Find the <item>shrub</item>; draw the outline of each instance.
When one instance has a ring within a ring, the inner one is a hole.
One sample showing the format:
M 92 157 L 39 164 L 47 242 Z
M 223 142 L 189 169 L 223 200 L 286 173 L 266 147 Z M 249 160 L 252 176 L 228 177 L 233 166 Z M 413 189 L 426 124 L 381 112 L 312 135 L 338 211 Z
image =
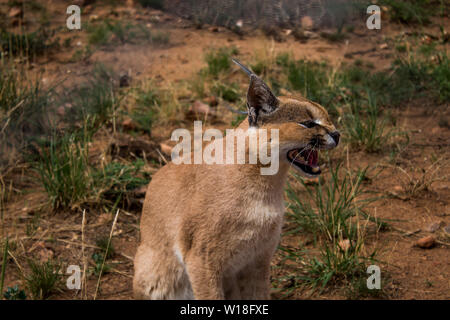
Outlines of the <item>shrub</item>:
M 288 184 L 287 195 L 289 200 L 288 225 L 289 229 L 285 234 L 295 234 L 300 232 L 312 235 L 315 239 L 314 243 L 319 244 L 319 254 L 310 258 L 305 258 L 305 249 L 296 249 L 286 246 L 281 246 L 280 251 L 283 261 L 289 260 L 297 263 L 285 265 L 289 269 L 297 265 L 296 270 L 291 270 L 293 274 L 280 279 L 289 281 L 290 285 L 284 288 L 287 294 L 299 286 L 308 286 L 315 290 L 318 286 L 322 289 L 331 283 L 335 284 L 351 282 L 364 275 L 366 262 L 374 260 L 376 251 L 366 256 L 364 249 L 364 233 L 359 222 L 360 218 L 365 217 L 370 220 L 368 215 L 364 212 L 364 208 L 371 200 L 360 200 L 359 197 L 363 194 L 362 185 L 367 169 L 359 170 L 354 175 L 350 172 L 342 172 L 341 165 L 331 167 L 331 174 L 330 181 L 323 185 L 320 181 L 316 186 L 307 186 L 303 179 L 295 175 L 296 180 L 306 189 L 307 197 L 300 198 L 290 183 Z
M 61 276 L 59 272 L 61 268 L 61 264 L 52 260 L 49 260 L 46 262 L 41 263 L 28 259 L 28 264 L 30 268 L 30 272 L 25 277 L 26 284 L 28 289 L 32 295 L 33 299 L 47 299 L 54 293 L 58 290 L 61 284 Z
M 41 149 L 41 156 L 36 165 L 36 169 L 47 194 L 48 194 L 50 203 L 54 209 L 69 208 L 73 209 L 87 199 L 91 191 L 91 186 L 88 175 L 88 146 L 87 141 L 77 139 L 76 135 L 69 135 L 59 139 L 55 138 L 51 139 L 49 147 Z
M 18 34 L 2 30 L 0 30 L 0 50 L 12 56 L 21 56 L 34 57 L 42 55 L 48 52 L 53 48 L 57 48 L 59 44 L 57 39 L 51 40 L 53 36 L 54 32 L 46 29 L 39 29 L 39 30 L 29 33 Z
M 17 161 L 17 157 L 14 153 L 22 153 L 29 148 L 34 142 L 42 140 L 51 130 L 52 125 L 50 120 L 51 116 L 50 103 L 53 96 L 53 89 L 42 89 L 40 81 L 36 80 L 30 80 L 23 74 L 23 70 L 17 70 L 6 66 L 2 66 L 3 69 L 0 75 L 0 166 L 6 165 L 13 161 Z

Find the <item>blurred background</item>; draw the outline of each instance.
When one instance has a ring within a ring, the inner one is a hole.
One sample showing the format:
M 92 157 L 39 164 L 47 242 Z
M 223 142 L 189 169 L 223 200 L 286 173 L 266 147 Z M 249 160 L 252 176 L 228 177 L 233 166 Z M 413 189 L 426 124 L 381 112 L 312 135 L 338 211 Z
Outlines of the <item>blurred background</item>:
M 397 1 L 285 0 L 281 1 L 193 0 L 118 0 L 36 1 L 0 0 L 0 298 L 9 299 L 131 299 L 132 262 L 139 239 L 139 223 L 146 187 L 154 173 L 169 160 L 175 142 L 170 140 L 172 131 L 178 128 L 193 130 L 193 120 L 203 120 L 203 127 L 223 130 L 237 126 L 246 116 L 231 110 L 244 110 L 248 78 L 230 60 L 236 57 L 263 78 L 277 95 L 302 95 L 324 106 L 343 136 L 338 149 L 320 154 L 323 174 L 320 179 L 304 179 L 291 172 L 286 190 L 286 219 L 282 240 L 271 268 L 272 299 L 448 299 L 450 290 L 449 125 L 450 73 L 448 56 L 449 38 L 448 2 L 444 1 Z M 367 289 L 367 266 L 375 264 L 381 268 L 381 289 Z M 367 7 L 373 3 L 380 7 L 381 29 L 367 29 Z M 80 289 L 66 287 L 68 265 L 79 265 L 82 277 Z M 69 30 L 67 8 L 74 4 L 80 7 L 81 30 Z

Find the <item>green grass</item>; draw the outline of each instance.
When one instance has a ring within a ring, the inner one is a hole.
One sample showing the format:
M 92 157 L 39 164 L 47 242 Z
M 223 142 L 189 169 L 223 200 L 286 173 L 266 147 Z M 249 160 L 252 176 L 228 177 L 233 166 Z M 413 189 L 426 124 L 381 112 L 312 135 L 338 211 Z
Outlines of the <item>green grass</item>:
M 324 106 L 332 116 L 337 116 L 338 112 L 336 108 L 339 102 L 337 99 L 341 97 L 346 90 L 345 73 L 340 70 L 334 71 L 325 63 L 312 62 L 304 60 L 299 60 L 295 61 L 284 56 L 277 59 L 277 64 L 281 66 L 283 74 L 287 75 L 286 87 L 290 90 L 300 92 L 303 96 Z
M 348 38 L 348 36 L 344 31 L 343 33 L 342 28 L 338 28 L 336 32 L 329 33 L 327 32 L 321 32 L 320 35 L 323 38 L 331 42 L 341 42 Z
M 367 152 L 377 152 L 389 146 L 390 139 L 397 133 L 392 129 L 387 129 L 387 121 L 384 117 L 380 118 L 380 110 L 375 96 L 372 92 L 367 92 L 367 100 L 364 104 L 359 100 L 350 101 L 351 107 L 347 113 L 343 117 L 343 125 L 345 133 L 345 139 L 354 147 L 365 150 Z
M 4 282 L 6 270 L 7 261 L 9 245 L 8 247 L 8 238 L 6 238 L 5 241 L 2 252 L 2 264 L 0 276 L 0 294 L 3 293 Z
M 236 114 L 233 116 L 233 120 L 231 122 L 231 126 L 234 128 L 238 126 L 239 126 L 239 124 L 248 116 L 244 114 Z
M 130 206 L 133 191 L 140 187 L 148 184 L 150 179 L 149 176 L 142 173 L 142 168 L 144 164 L 143 160 L 138 160 L 130 164 L 125 164 L 117 162 L 113 162 L 109 163 L 102 168 L 94 170 L 92 174 L 92 177 L 98 193 L 100 195 L 103 202 L 108 201 L 112 204 L 120 204 L 123 206 Z
M 39 80 L 29 79 L 23 69 L 16 69 L 6 65 L 1 65 L 2 71 L 0 75 L 0 168 L 23 158 L 33 143 L 39 141 L 51 131 L 52 126 L 50 104 L 54 96 L 53 89 L 44 89 Z
M 367 256 L 363 253 L 363 242 L 358 242 L 352 245 L 348 250 L 344 250 L 335 244 L 326 242 L 322 245 L 319 257 L 314 257 L 307 262 L 306 273 L 303 277 L 301 275 L 299 280 L 303 280 L 306 285 L 310 285 L 313 289 L 320 288 L 321 291 L 328 285 L 334 285 L 356 281 L 362 278 L 366 277 L 365 271 L 368 265 L 375 261 L 375 251 Z
M 33 32 L 14 33 L 3 30 L 0 30 L 0 50 L 12 57 L 27 57 L 34 58 L 46 54 L 51 50 L 59 46 L 58 40 L 53 38 L 54 32 L 43 28 Z
M 211 50 L 206 54 L 205 59 L 208 65 L 206 71 L 207 74 L 216 77 L 220 74 L 224 72 L 229 71 L 231 67 L 231 60 L 232 56 L 238 53 L 236 48 L 223 47 L 217 49 Z
M 405 57 L 399 57 L 394 63 L 392 68 L 393 72 L 391 77 L 384 86 L 385 89 L 390 88 L 389 93 L 389 99 L 392 104 L 397 105 L 418 97 L 426 96 L 435 102 L 442 103 L 450 102 L 450 83 L 449 60 L 446 52 L 442 52 L 435 56 L 437 61 L 432 61 L 431 58 L 423 58 L 416 54 L 410 54 Z
M 146 36 L 146 37 L 149 41 L 151 44 L 160 45 L 165 45 L 169 44 L 170 40 L 170 34 L 166 32 L 160 31 L 152 32 L 154 31 L 146 30 L 147 31 Z
M 367 169 L 359 170 L 355 173 L 347 172 L 339 165 L 331 168 L 330 176 L 325 184 L 320 183 L 314 186 L 306 185 L 302 177 L 295 176 L 297 181 L 305 188 L 306 195 L 300 196 L 297 190 L 289 183 L 286 192 L 289 200 L 288 213 L 288 231 L 283 235 L 302 233 L 311 236 L 319 250 L 317 254 L 310 257 L 306 257 L 307 252 L 303 249 L 281 246 L 280 251 L 283 261 L 296 262 L 285 265 L 288 269 L 293 268 L 288 276 L 281 278 L 284 294 L 289 294 L 297 288 L 302 287 L 322 290 L 328 286 L 349 283 L 364 276 L 367 264 L 375 259 L 376 251 L 366 254 L 364 246 L 365 234 L 363 223 L 369 217 L 363 210 L 371 200 L 360 198 L 365 193 L 362 186 Z M 343 241 L 348 241 L 348 246 L 343 246 Z
M 115 21 L 107 20 L 100 23 L 90 24 L 87 28 L 89 45 L 106 46 L 111 44 L 115 44 L 118 42 L 122 44 L 128 43 L 133 44 L 141 44 L 144 42 L 156 45 L 167 45 L 170 41 L 170 34 L 162 31 L 154 31 L 141 24 L 124 23 L 120 21 Z
M 438 56 L 438 64 L 433 67 L 431 73 L 433 81 L 432 80 L 433 87 L 432 85 L 432 90 L 434 90 L 438 101 L 443 103 L 446 102 L 446 103 L 450 102 L 450 62 L 447 54 L 442 54 Z
M 100 23 L 102 24 L 88 25 L 87 29 L 88 35 L 88 40 L 89 44 L 94 45 L 105 45 L 109 42 L 110 36 L 110 31 L 107 24 L 105 23 Z
M 47 148 L 43 147 L 41 151 L 41 156 L 36 165 L 36 170 L 48 196 L 52 207 L 56 210 L 66 208 L 74 209 L 86 200 L 91 193 L 91 185 L 89 178 L 88 153 L 89 153 L 87 141 L 77 139 L 76 135 L 67 135 L 60 139 L 53 138 Z
M 94 252 L 91 257 L 94 263 L 93 273 L 98 276 L 98 275 L 107 273 L 111 270 L 111 265 L 106 260 L 113 258 L 115 254 L 115 250 L 108 236 L 97 239 L 96 244 L 100 249 Z
M 379 5 L 384 5 L 389 7 L 389 16 L 391 20 L 402 23 L 409 24 L 420 24 L 425 25 L 430 23 L 431 17 L 436 10 L 430 3 L 432 1 L 422 0 L 383 0 L 379 2 Z
M 88 141 L 85 134 L 74 134 L 52 139 L 48 147 L 43 146 L 41 150 L 41 156 L 35 165 L 35 169 L 39 176 L 39 180 L 42 184 L 48 196 L 51 207 L 55 210 L 74 210 L 88 203 L 98 206 L 105 205 L 111 208 L 119 205 L 126 207 L 132 205 L 132 191 L 149 182 L 149 176 L 142 173 L 143 162 L 139 160 L 130 164 L 125 164 L 117 162 L 108 163 L 103 168 L 95 168 L 88 163 L 89 155 Z
M 364 277 L 359 277 L 352 281 L 351 281 L 350 285 L 346 291 L 346 295 L 347 299 L 352 300 L 356 300 L 364 298 L 379 299 L 388 299 L 389 297 L 386 288 L 391 280 L 387 272 L 383 270 L 381 278 L 381 289 L 369 289 L 367 286 L 367 275 Z
M 151 129 L 153 124 L 156 119 L 157 115 L 157 106 L 161 104 L 160 100 L 159 93 L 156 87 L 151 84 L 151 87 L 146 89 L 138 88 L 136 91 L 136 103 L 130 114 L 131 117 L 136 124 L 138 129 L 151 135 Z
M 64 103 L 71 107 L 66 110 L 68 118 L 72 119 L 71 123 L 76 126 L 84 125 L 88 124 L 92 127 L 88 129 L 95 132 L 100 126 L 109 122 L 113 119 L 115 112 L 119 106 L 121 98 L 114 85 L 114 80 L 117 79 L 117 75 L 109 69 L 102 65 L 96 65 L 93 70 L 90 76 L 81 84 L 72 88 L 71 90 L 67 90 L 63 98 Z
M 33 299 L 39 299 L 41 300 L 49 298 L 53 294 L 60 290 L 62 279 L 61 275 L 59 273 L 61 269 L 61 264 L 57 262 L 52 260 L 48 260 L 47 262 L 39 262 L 28 259 L 28 265 L 30 269 L 28 273 L 25 277 L 26 286 L 31 295 Z
M 353 176 L 347 172 L 342 173 L 343 169 L 338 165 L 330 171 L 331 173 L 330 181 L 322 185 L 319 179 L 319 184 L 313 187 L 307 186 L 301 177 L 296 176 L 297 181 L 305 187 L 307 194 L 307 199 L 300 199 L 295 189 L 288 183 L 287 194 L 290 201 L 288 216 L 290 221 L 294 222 L 296 228 L 292 229 L 289 233 L 296 233 L 302 231 L 308 232 L 314 235 L 323 235 L 328 241 L 333 241 L 341 237 L 353 240 L 355 235 L 355 225 L 351 225 L 351 218 L 363 213 L 364 202 L 358 201 L 358 196 L 363 195 L 362 185 L 367 169 L 360 170 Z
M 416 53 L 408 53 L 407 56 L 400 55 L 392 65 L 390 73 L 386 72 L 371 72 L 364 68 L 362 61 L 355 61 L 354 66 L 343 66 L 337 69 L 332 68 L 326 64 L 301 60 L 295 61 L 288 55 L 279 55 L 276 60 L 276 64 L 281 70 L 281 75 L 276 78 L 285 82 L 281 86 L 293 91 L 298 91 L 304 96 L 324 106 L 333 118 L 339 118 L 345 133 L 344 137 L 353 147 L 370 152 L 376 152 L 388 148 L 394 137 L 404 136 L 406 143 L 408 139 L 406 134 L 390 127 L 387 117 L 383 114 L 383 110 L 393 107 L 401 106 L 415 98 L 426 96 L 438 103 L 445 103 L 449 101 L 450 78 L 448 57 L 446 53 L 442 53 L 436 56 L 433 62 L 429 56 L 422 57 Z M 396 123 L 391 114 L 391 122 Z
M 110 244 L 109 236 L 103 236 L 105 237 L 101 237 L 96 240 L 96 244 L 105 255 L 106 252 L 106 258 L 108 259 L 112 258 L 115 254 L 115 250 L 112 244 L 111 242 Z M 109 247 L 108 245 L 109 243 Z
M 12 287 L 8 287 L 6 291 L 3 293 L 3 297 L 7 300 L 24 300 L 26 299 L 26 295 L 25 291 L 20 289 L 18 285 L 16 283 L 16 285 Z
M 327 82 L 326 65 L 324 64 L 315 63 L 303 60 L 297 61 L 290 61 L 286 66 L 287 75 L 290 86 L 293 90 L 301 92 L 304 96 L 316 101 L 320 100 L 323 95 L 322 91 L 325 83 Z
M 229 85 L 225 83 L 215 83 L 215 84 L 212 89 L 213 94 L 227 101 L 231 102 L 235 102 L 239 100 L 242 95 L 242 94 L 237 83 L 232 83 Z

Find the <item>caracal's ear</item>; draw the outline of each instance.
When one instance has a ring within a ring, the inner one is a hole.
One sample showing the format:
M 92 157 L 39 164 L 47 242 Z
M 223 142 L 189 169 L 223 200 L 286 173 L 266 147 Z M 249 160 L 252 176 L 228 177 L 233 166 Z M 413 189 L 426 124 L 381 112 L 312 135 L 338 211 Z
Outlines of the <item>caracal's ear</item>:
M 236 59 L 232 59 L 234 63 L 235 63 L 245 71 L 250 77 L 250 83 L 249 88 L 247 94 L 247 102 L 249 125 L 252 126 L 256 126 L 258 119 L 261 115 L 269 115 L 277 109 L 279 105 L 279 101 L 271 91 L 269 87 L 264 83 L 264 81 L 237 60 Z

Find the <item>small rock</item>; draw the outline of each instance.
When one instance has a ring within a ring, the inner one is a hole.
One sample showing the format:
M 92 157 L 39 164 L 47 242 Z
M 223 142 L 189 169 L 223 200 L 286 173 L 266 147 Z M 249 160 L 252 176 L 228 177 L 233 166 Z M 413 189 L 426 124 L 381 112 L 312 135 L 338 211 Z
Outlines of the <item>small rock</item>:
M 439 133 L 440 131 L 440 127 L 434 127 L 433 129 L 432 127 L 431 133 L 434 134 L 434 135 Z
M 21 8 L 19 7 L 12 7 L 8 15 L 10 19 L 11 18 L 18 18 L 23 16 L 23 12 Z
M 65 115 L 65 107 L 63 106 L 61 106 L 57 108 L 57 113 L 60 117 L 64 117 Z
M 134 189 L 134 194 L 137 198 L 141 198 L 145 197 L 146 192 L 147 190 L 147 186 L 145 185 L 139 188 L 135 190 Z
M 351 245 L 349 240 L 347 239 L 339 241 L 339 245 L 342 250 L 347 251 L 349 249 Z
M 163 153 L 167 155 L 171 155 L 172 151 L 172 147 L 170 145 L 163 143 L 161 143 L 160 146 L 160 148 L 162 152 Z
M 314 25 L 314 23 L 313 19 L 309 16 L 305 16 L 301 18 L 301 25 L 303 29 L 312 29 Z
M 236 22 L 236 26 L 239 28 L 242 28 L 243 26 L 243 20 L 239 20 Z
M 433 41 L 429 36 L 425 35 L 426 36 L 423 36 L 421 40 L 427 44 L 429 44 L 433 42 Z
M 217 106 L 218 104 L 217 98 L 215 96 L 212 96 L 205 98 L 204 101 L 205 102 L 211 106 L 212 107 Z
M 406 232 L 404 235 L 409 237 L 410 236 L 411 236 L 418 233 L 422 231 L 420 228 L 418 229 Z
M 121 88 L 124 87 L 129 87 L 131 82 L 131 77 L 127 74 L 122 74 L 120 77 L 119 81 L 119 85 Z
M 38 242 L 34 244 L 34 245 L 30 250 L 29 252 L 36 250 L 38 250 L 38 253 L 39 259 L 41 262 L 45 262 L 54 257 L 54 253 L 51 249 L 47 247 L 44 241 L 38 241 Z
M 49 260 L 53 258 L 54 254 L 55 253 L 51 250 L 44 248 L 38 252 L 39 258 L 41 262 L 47 262 Z
M 156 23 L 160 21 L 160 17 L 156 15 L 155 16 L 151 16 L 150 19 L 153 23 Z
M 122 127 L 127 130 L 134 130 L 136 129 L 136 125 L 135 124 L 131 118 L 128 117 L 126 118 L 122 121 Z
M 393 187 L 393 190 L 397 192 L 402 192 L 403 190 L 403 188 L 401 186 L 397 185 Z
M 418 247 L 426 249 L 431 248 L 435 245 L 435 238 L 432 236 L 429 236 L 422 238 L 417 241 L 416 244 Z
M 190 111 L 195 112 L 193 113 L 207 115 L 213 113 L 209 106 L 208 105 L 197 100 L 197 101 L 194 102 L 190 109 Z
M 450 235 L 450 225 L 447 226 L 443 228 L 445 229 L 443 229 L 446 234 Z
M 303 33 L 305 37 L 312 39 L 316 39 L 320 37 L 319 36 L 317 33 L 309 31 L 304 31 Z
M 437 231 L 441 226 L 441 222 L 432 222 L 432 223 L 428 225 L 425 229 L 425 231 L 433 233 Z
M 99 20 L 99 16 L 94 14 L 89 16 L 89 21 L 92 22 Z
M 112 218 L 111 214 L 107 213 L 103 213 L 99 215 L 97 219 L 97 223 L 100 224 L 105 224 L 112 220 Z
M 383 44 L 382 44 L 378 47 L 383 50 L 383 49 L 387 49 L 388 47 L 389 46 L 385 43 Z

